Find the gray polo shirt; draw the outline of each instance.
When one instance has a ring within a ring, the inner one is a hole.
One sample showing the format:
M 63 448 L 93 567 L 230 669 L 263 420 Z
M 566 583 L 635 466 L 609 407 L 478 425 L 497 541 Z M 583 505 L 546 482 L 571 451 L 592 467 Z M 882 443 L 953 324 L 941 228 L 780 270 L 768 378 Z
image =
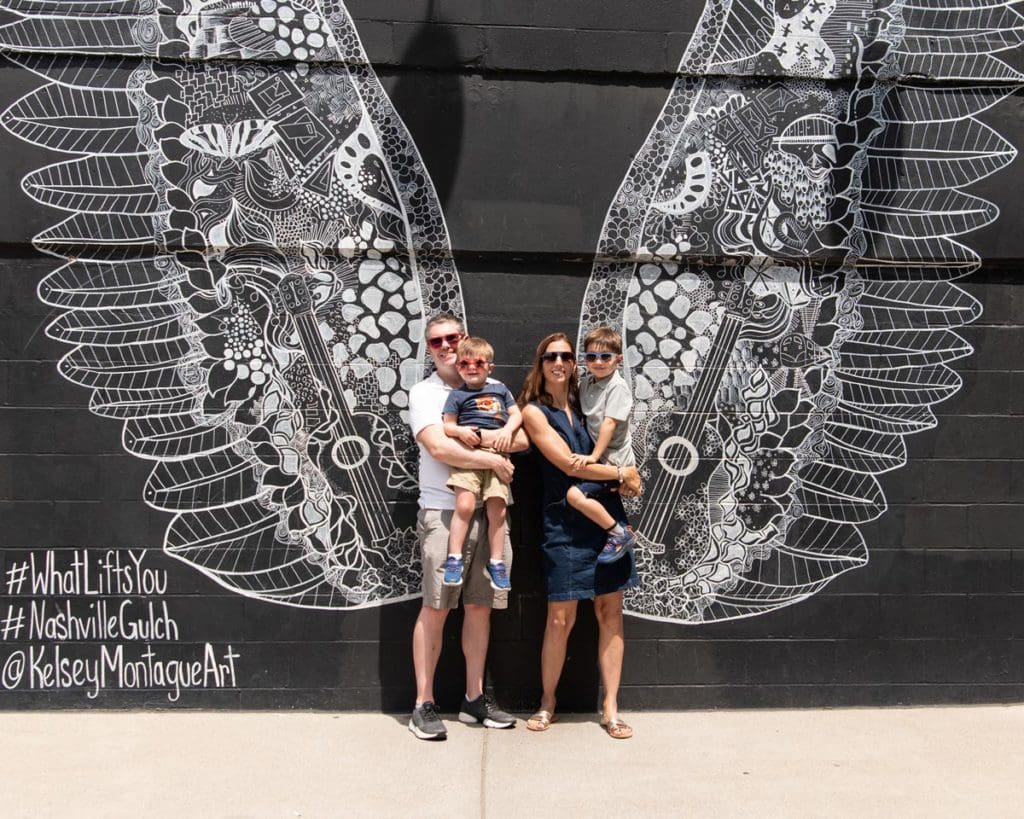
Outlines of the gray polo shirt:
M 610 417 L 620 422 L 617 426 L 615 432 L 602 460 L 608 464 L 618 466 L 635 466 L 635 459 L 629 427 L 629 418 L 633 403 L 631 391 L 621 375 L 617 370 L 603 380 L 596 380 L 588 373 L 581 378 L 580 387 L 581 408 L 591 437 L 596 441 L 600 430 L 600 426 L 605 417 Z

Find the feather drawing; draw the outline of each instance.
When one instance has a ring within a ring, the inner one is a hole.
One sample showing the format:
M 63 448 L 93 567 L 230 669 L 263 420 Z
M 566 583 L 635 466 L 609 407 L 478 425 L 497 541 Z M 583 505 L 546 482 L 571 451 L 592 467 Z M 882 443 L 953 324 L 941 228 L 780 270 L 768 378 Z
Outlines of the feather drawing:
M 21 183 L 27 196 L 65 215 L 34 239 L 37 248 L 62 262 L 39 286 L 39 298 L 59 311 L 46 333 L 72 347 L 59 364 L 61 375 L 91 391 L 90 410 L 123 423 L 123 447 L 153 465 L 143 493 L 146 503 L 170 515 L 164 549 L 233 591 L 277 603 L 314 608 L 355 608 L 415 597 L 420 587 L 413 527 L 415 448 L 407 430 L 408 388 L 423 375 L 427 359 L 422 339 L 423 317 L 440 310 L 464 311 L 443 216 L 420 156 L 368 63 L 348 12 L 340 3 L 308 0 L 2 0 L 15 20 L 0 28 L 0 43 L 9 58 L 43 81 L 4 112 L 1 122 L 12 135 L 49 152 L 56 160 L 28 174 Z
M 642 542 L 636 554 L 642 583 L 626 595 L 627 610 L 643 617 L 692 624 L 753 616 L 803 600 L 869 558 L 861 528 L 887 509 L 880 477 L 906 464 L 906 437 L 936 425 L 933 407 L 956 393 L 962 381 L 952 366 L 972 350 L 956 330 L 980 316 L 980 305 L 955 283 L 981 265 L 962 237 L 998 218 L 997 206 L 963 189 L 1009 165 L 1017 151 L 977 117 L 1016 89 L 1022 78 L 999 55 L 1021 44 L 1024 22 L 1011 0 L 708 0 L 668 99 L 610 206 L 581 314 L 581 333 L 605 323 L 624 333 L 625 369 L 636 398 L 631 424 L 647 491 L 630 509 Z
M 153 463 L 144 499 L 171 516 L 164 549 L 230 589 L 261 599 L 303 607 L 354 608 L 414 597 L 420 580 L 407 516 L 414 447 L 404 424 L 408 387 L 423 373 L 422 319 L 432 311 L 463 308 L 444 220 L 420 156 L 368 64 L 348 13 L 337 0 L 0 0 L 16 19 L 0 29 L 0 48 L 43 83 L 3 113 L 10 134 L 55 155 L 22 181 L 27 196 L 67 215 L 34 238 L 37 248 L 63 263 L 39 285 L 40 298 L 60 311 L 47 333 L 73 347 L 60 363 L 61 374 L 90 390 L 92 412 L 121 421 L 125 450 Z M 637 554 L 642 583 L 626 597 L 630 612 L 688 624 L 752 616 L 805 599 L 868 558 L 861 527 L 885 513 L 881 476 L 906 464 L 906 436 L 935 426 L 934 406 L 959 390 L 954 364 L 971 350 L 956 330 L 979 317 L 981 307 L 955 283 L 980 265 L 962 237 L 997 218 L 997 207 L 965 189 L 1011 163 L 1016 150 L 978 117 L 1015 90 L 1022 77 L 999 56 L 1020 44 L 1022 21 L 1012 0 L 708 0 L 667 102 L 609 209 L 581 316 L 581 332 L 604 323 L 622 329 L 636 405 L 632 425 L 648 489 L 630 510 L 643 540 Z

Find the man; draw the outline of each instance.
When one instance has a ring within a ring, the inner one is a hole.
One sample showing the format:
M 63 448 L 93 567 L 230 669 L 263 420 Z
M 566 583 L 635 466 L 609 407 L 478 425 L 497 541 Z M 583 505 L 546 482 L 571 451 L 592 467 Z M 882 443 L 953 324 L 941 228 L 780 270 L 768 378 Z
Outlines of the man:
M 441 313 L 428 320 L 424 334 L 436 371 L 411 389 L 409 407 L 410 425 L 420 449 L 418 538 L 420 542 L 423 574 L 423 603 L 413 631 L 412 647 L 417 689 L 415 706 L 408 728 L 420 739 L 443 740 L 448 735 L 434 703 L 433 680 L 441 649 L 443 628 L 448 612 L 457 607 L 461 595 L 464 605 L 462 644 L 466 667 L 466 689 L 459 715 L 460 722 L 480 723 L 491 728 L 513 728 L 516 719 L 499 709 L 494 700 L 483 692 L 483 675 L 489 639 L 491 610 L 507 608 L 508 592 L 492 590 L 485 566 L 488 559 L 487 527 L 482 508 L 475 512 L 464 547 L 464 583 L 460 586 L 442 585 L 448 549 L 449 531 L 455 505 L 454 493 L 447 485 L 451 468 L 493 470 L 503 483 L 511 482 L 514 467 L 506 457 L 482 448 L 470 448 L 444 434 L 443 409 L 448 393 L 463 383 L 456 366 L 456 348 L 465 334 L 464 322 L 450 313 Z M 509 451 L 521 451 L 528 447 L 525 437 L 519 432 Z M 481 447 L 492 446 L 495 431 L 481 431 Z M 510 544 L 506 538 L 504 562 L 510 568 L 512 556 Z

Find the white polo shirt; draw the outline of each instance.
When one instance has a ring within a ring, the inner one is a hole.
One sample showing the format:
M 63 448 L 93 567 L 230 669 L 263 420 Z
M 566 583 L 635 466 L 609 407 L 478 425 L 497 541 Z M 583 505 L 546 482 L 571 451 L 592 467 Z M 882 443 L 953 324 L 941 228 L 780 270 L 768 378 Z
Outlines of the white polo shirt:
M 409 392 L 409 421 L 412 432 L 419 445 L 419 508 L 450 511 L 455 508 L 454 492 L 447 486 L 451 467 L 431 456 L 423 444 L 418 442 L 419 433 L 429 426 L 443 424 L 443 410 L 448 394 L 452 390 L 435 371 L 427 378 L 414 385 Z
M 419 508 L 435 510 L 455 510 L 455 494 L 447 485 L 452 468 L 431 456 L 418 438 L 420 432 L 433 424 L 443 425 L 443 411 L 448 395 L 454 389 L 447 385 L 436 371 L 412 387 L 409 394 L 409 424 L 419 447 Z M 494 379 L 488 378 L 486 383 L 496 383 Z

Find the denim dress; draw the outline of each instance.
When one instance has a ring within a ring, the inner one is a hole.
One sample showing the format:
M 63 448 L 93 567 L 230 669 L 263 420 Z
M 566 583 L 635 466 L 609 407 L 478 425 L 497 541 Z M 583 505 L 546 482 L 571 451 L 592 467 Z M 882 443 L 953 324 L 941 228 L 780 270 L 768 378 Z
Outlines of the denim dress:
M 540 462 L 543 484 L 544 515 L 542 552 L 549 601 L 562 601 L 586 599 L 635 587 L 639 582 L 632 554 L 610 564 L 597 564 L 597 557 L 604 545 L 607 533 L 567 503 L 566 494 L 570 487 L 579 482 L 554 466 L 541 455 Z M 580 416 L 573 410 L 573 424 L 563 412 L 534 401 L 533 405 L 543 412 L 548 422 L 567 444 L 572 453 L 584 455 L 592 451 L 593 443 Z M 625 525 L 627 521 L 621 501 L 617 494 L 601 496 L 600 500 L 615 519 Z

